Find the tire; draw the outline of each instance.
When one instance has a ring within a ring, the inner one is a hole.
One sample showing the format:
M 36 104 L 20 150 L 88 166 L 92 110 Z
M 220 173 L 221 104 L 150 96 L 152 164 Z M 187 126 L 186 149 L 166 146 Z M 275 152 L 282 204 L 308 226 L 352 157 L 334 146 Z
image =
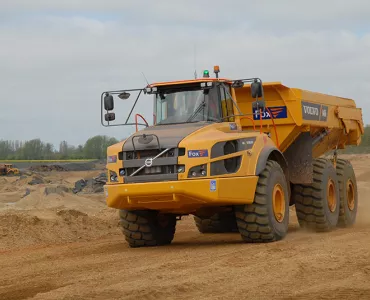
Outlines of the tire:
M 330 231 L 338 225 L 340 203 L 339 198 L 339 185 L 336 172 L 331 161 L 329 160 L 320 158 L 313 161 L 313 183 L 310 185 L 294 185 L 293 189 L 293 193 L 298 221 L 301 227 L 314 230 L 318 232 L 325 231 Z
M 271 242 L 281 240 L 286 236 L 288 230 L 289 216 L 289 193 L 285 176 L 283 171 L 279 164 L 275 161 L 269 160 L 264 170 L 259 177 L 255 194 L 254 202 L 251 204 L 235 206 L 235 212 L 238 228 L 243 240 L 250 243 L 267 242 Z
M 358 192 L 356 179 L 354 171 L 352 166 L 350 162 L 342 159 L 337 159 L 337 165 L 336 170 L 338 178 L 339 186 L 340 204 L 340 208 L 338 226 L 341 227 L 350 227 L 355 223 L 356 219 L 358 203 Z
M 120 216 L 120 222 L 123 234 L 130 247 L 134 248 L 138 247 L 159 246 L 170 244 L 173 240 L 176 228 L 176 216 L 169 214 L 160 214 L 155 211 L 144 210 L 140 211 L 139 210 L 135 211 L 120 210 L 119 214 Z
M 234 232 L 238 232 L 238 229 L 234 212 L 223 212 L 221 213 L 217 213 L 212 216 L 207 218 L 196 216 L 194 216 L 195 223 L 197 228 L 199 232 L 204 233 L 221 233 Z
M 14 172 L 13 171 L 9 171 L 7 174 L 7 176 L 12 177 L 14 176 Z

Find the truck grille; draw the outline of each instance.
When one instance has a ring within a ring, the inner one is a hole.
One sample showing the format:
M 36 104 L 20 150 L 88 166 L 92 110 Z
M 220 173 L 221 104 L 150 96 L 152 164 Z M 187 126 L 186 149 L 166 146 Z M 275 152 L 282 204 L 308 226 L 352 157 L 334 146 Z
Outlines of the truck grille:
M 174 174 L 176 169 L 176 172 L 178 168 L 175 167 L 178 165 L 166 165 L 164 166 L 160 166 L 146 167 L 134 175 L 135 176 L 149 175 L 164 174 Z M 136 171 L 140 167 L 135 167 L 133 168 L 125 168 L 126 177 L 127 176 L 129 176 Z
M 124 180 L 125 183 L 154 182 L 163 181 L 172 181 L 177 180 L 177 176 L 179 167 L 178 162 L 178 157 L 185 154 L 185 148 L 175 148 L 168 151 L 156 159 L 152 161 L 152 166 L 144 168 L 134 175 L 130 176 L 137 170 L 145 164 L 145 160 L 149 158 L 153 158 L 166 149 L 156 149 L 132 151 L 125 151 L 120 153 L 123 162 Z

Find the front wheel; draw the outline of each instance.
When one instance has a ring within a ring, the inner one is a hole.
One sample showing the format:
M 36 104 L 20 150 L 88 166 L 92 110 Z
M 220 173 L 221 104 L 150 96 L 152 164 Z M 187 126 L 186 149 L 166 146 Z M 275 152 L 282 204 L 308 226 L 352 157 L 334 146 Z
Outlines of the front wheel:
M 286 178 L 280 165 L 275 161 L 269 160 L 266 165 L 264 171 L 260 174 L 255 194 L 254 203 L 245 205 L 240 205 L 235 207 L 237 223 L 239 231 L 244 241 L 253 243 L 260 242 L 271 242 L 283 239 L 286 235 L 288 230 L 289 216 L 289 195 Z
M 120 216 L 120 222 L 123 234 L 130 247 L 137 247 L 160 246 L 170 244 L 174 237 L 176 226 L 176 216 L 169 214 L 161 214 L 157 211 L 143 210 L 127 211 L 129 210 L 120 210 L 119 214 Z
M 195 223 L 197 228 L 199 232 L 204 233 L 221 233 L 234 232 L 238 232 L 235 216 L 234 212 L 223 212 L 217 213 L 209 217 L 194 216 Z

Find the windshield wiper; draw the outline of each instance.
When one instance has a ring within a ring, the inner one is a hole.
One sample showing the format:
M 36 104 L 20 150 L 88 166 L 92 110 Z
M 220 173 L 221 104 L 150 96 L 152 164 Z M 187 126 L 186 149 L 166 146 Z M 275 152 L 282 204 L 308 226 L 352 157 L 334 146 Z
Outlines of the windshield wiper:
M 196 109 L 192 115 L 188 118 L 186 122 L 190 122 L 203 108 L 203 111 L 206 105 L 206 100 L 203 100 L 200 104 Z

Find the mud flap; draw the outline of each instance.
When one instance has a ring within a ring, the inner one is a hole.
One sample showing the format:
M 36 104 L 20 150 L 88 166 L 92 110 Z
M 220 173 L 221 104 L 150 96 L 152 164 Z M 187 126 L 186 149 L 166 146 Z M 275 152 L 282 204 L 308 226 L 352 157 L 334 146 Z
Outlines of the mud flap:
M 305 132 L 300 134 L 298 138 L 294 141 L 284 153 L 284 156 L 287 161 L 289 169 L 291 183 L 296 184 L 311 184 L 313 179 L 312 151 L 312 138 L 309 132 Z

